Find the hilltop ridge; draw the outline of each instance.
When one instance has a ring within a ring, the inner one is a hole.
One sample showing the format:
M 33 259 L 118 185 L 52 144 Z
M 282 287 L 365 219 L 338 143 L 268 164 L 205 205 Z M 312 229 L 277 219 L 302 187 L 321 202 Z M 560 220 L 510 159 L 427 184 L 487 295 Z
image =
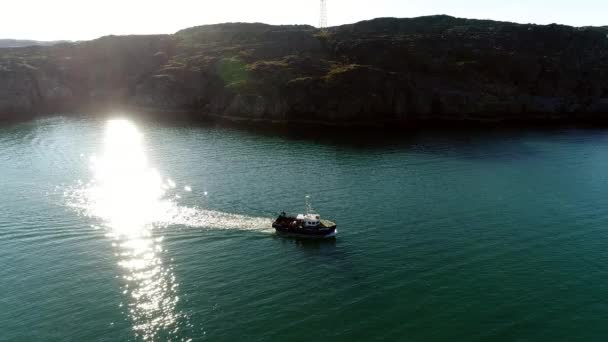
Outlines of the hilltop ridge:
M 40 41 L 34 40 L 12 39 L 0 39 L 0 48 L 14 48 L 19 47 L 42 46 L 49 46 L 61 43 L 67 42 L 69 41 Z
M 190 117 L 287 122 L 318 122 L 335 124 L 440 121 L 587 121 L 604 120 L 608 111 L 608 40 L 605 27 L 573 27 L 561 25 L 539 25 L 467 19 L 440 15 L 416 18 L 381 18 L 329 28 L 325 32 L 308 25 L 275 26 L 259 23 L 231 23 L 199 26 L 181 30 L 172 35 L 108 36 L 91 41 L 32 47 L 0 49 L 0 118 L 79 111 L 94 108 L 125 108 L 156 112 L 167 117 L 186 114 Z

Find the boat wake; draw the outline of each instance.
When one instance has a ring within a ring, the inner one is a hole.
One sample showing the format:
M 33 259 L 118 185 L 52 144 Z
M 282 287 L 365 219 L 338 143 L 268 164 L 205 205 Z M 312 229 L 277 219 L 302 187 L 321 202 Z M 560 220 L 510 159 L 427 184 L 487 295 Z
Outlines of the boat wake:
M 110 120 L 106 128 L 104 148 L 98 156 L 90 157 L 91 181 L 87 183 L 80 182 L 63 190 L 63 195 L 67 205 L 85 216 L 99 219 L 115 232 L 126 233 L 145 226 L 157 228 L 175 225 L 200 228 L 245 230 L 265 232 L 272 232 L 272 219 L 227 213 L 195 207 L 182 206 L 178 202 L 181 198 L 176 182 L 170 179 L 161 177 L 156 169 L 149 166 L 143 142 L 143 137 L 134 124 L 126 120 Z M 190 185 L 184 185 L 183 192 L 192 192 Z
M 241 215 L 190 207 L 183 207 L 177 206 L 175 214 L 171 220 L 165 223 L 183 225 L 189 227 L 196 227 L 216 229 L 232 229 L 254 231 L 273 233 L 272 224 L 272 220 L 268 218 Z
M 222 230 L 235 230 L 254 231 L 262 233 L 273 233 L 272 219 L 264 217 L 258 217 L 224 212 L 180 205 L 174 200 L 165 200 L 156 204 L 154 210 L 145 216 L 145 220 L 134 226 L 141 226 L 140 223 L 158 228 L 162 228 L 176 225 L 191 228 Z M 116 228 L 119 224 L 108 222 L 123 215 L 110 214 L 95 201 L 95 187 L 83 184 L 68 187 L 63 190 L 63 195 L 66 205 L 81 215 L 91 218 L 99 219 L 106 223 L 109 228 Z

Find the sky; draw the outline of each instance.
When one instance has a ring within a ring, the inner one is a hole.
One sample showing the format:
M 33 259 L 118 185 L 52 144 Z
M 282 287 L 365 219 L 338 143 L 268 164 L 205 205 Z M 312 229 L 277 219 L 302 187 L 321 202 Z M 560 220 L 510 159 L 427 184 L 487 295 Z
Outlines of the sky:
M 263 22 L 271 24 L 303 24 L 318 25 L 319 15 L 319 0 L 163 0 L 20 0 L 3 0 L 0 4 L 0 38 L 47 40 L 80 40 L 91 39 L 106 35 L 173 33 L 183 28 L 200 25 L 227 22 Z M 608 0 L 387 0 L 328 0 L 329 26 L 344 24 L 379 17 L 412 17 L 436 14 L 445 14 L 461 17 L 542 24 L 557 23 L 575 26 L 608 25 Z

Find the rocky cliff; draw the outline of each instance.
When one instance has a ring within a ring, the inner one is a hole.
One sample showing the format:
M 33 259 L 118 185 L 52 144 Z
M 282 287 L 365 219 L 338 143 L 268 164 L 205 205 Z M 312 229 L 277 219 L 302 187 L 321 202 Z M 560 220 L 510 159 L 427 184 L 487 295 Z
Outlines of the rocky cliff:
M 323 32 L 309 26 L 278 26 L 238 23 L 194 27 L 169 35 L 141 36 L 110 36 L 87 42 L 65 43 L 47 47 L 0 48 L 0 118 L 100 108 L 128 108 L 156 112 L 168 117 L 185 113 L 193 117 L 220 117 L 234 119 L 291 122 L 307 121 L 346 124 L 354 123 L 415 122 L 430 120 L 487 121 L 571 120 L 576 121 L 602 120 L 608 117 L 608 29 L 601 27 L 578 28 L 556 25 L 543 26 L 461 19 L 444 15 L 409 19 L 383 18 L 332 28 Z

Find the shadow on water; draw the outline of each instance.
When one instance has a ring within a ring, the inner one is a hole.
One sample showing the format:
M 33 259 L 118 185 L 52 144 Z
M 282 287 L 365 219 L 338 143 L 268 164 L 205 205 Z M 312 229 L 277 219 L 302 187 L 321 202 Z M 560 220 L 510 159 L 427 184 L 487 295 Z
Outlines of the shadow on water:
M 249 139 L 275 139 L 281 143 L 298 143 L 319 145 L 348 152 L 398 152 L 427 154 L 475 160 L 510 159 L 523 159 L 536 157 L 541 152 L 531 142 L 549 137 L 554 137 L 576 143 L 605 134 L 608 128 L 585 125 L 547 125 L 541 126 L 504 124 L 486 125 L 457 123 L 451 126 L 445 123 L 429 124 L 414 126 L 397 125 L 381 127 L 377 126 L 367 127 L 352 126 L 352 127 L 284 124 L 238 123 L 220 121 L 179 119 L 175 120 L 156 119 L 152 120 L 140 118 L 135 120 L 146 126 L 181 129 L 224 131 L 233 134 L 240 134 Z
M 281 142 L 287 142 L 320 145 L 347 151 L 373 152 L 377 151 L 400 152 L 408 152 L 480 160 L 512 158 L 518 159 L 534 157 L 540 152 L 528 142 L 549 137 L 565 139 L 570 143 L 580 143 L 606 135 L 608 127 L 604 126 L 561 124 L 543 125 L 488 124 L 442 123 L 428 123 L 413 126 L 393 125 L 364 127 L 358 126 L 321 126 L 308 124 L 236 123 L 228 121 L 204 120 L 180 116 L 165 117 L 132 114 L 124 115 L 141 127 L 183 130 L 213 130 L 235 134 L 240 134 L 249 139 L 263 138 L 274 139 Z M 117 116 L 110 113 L 104 115 L 59 115 L 39 118 L 27 121 L 9 121 L 0 123 L 0 128 L 7 133 L 14 133 L 34 130 L 43 125 L 50 123 L 54 125 L 70 120 L 82 122 L 93 121 L 99 124 Z
M 284 244 L 289 245 L 293 245 L 300 249 L 304 251 L 334 251 L 337 244 L 337 238 L 335 237 L 323 239 L 316 239 L 287 236 L 282 235 L 273 233 L 273 238 L 278 241 Z

